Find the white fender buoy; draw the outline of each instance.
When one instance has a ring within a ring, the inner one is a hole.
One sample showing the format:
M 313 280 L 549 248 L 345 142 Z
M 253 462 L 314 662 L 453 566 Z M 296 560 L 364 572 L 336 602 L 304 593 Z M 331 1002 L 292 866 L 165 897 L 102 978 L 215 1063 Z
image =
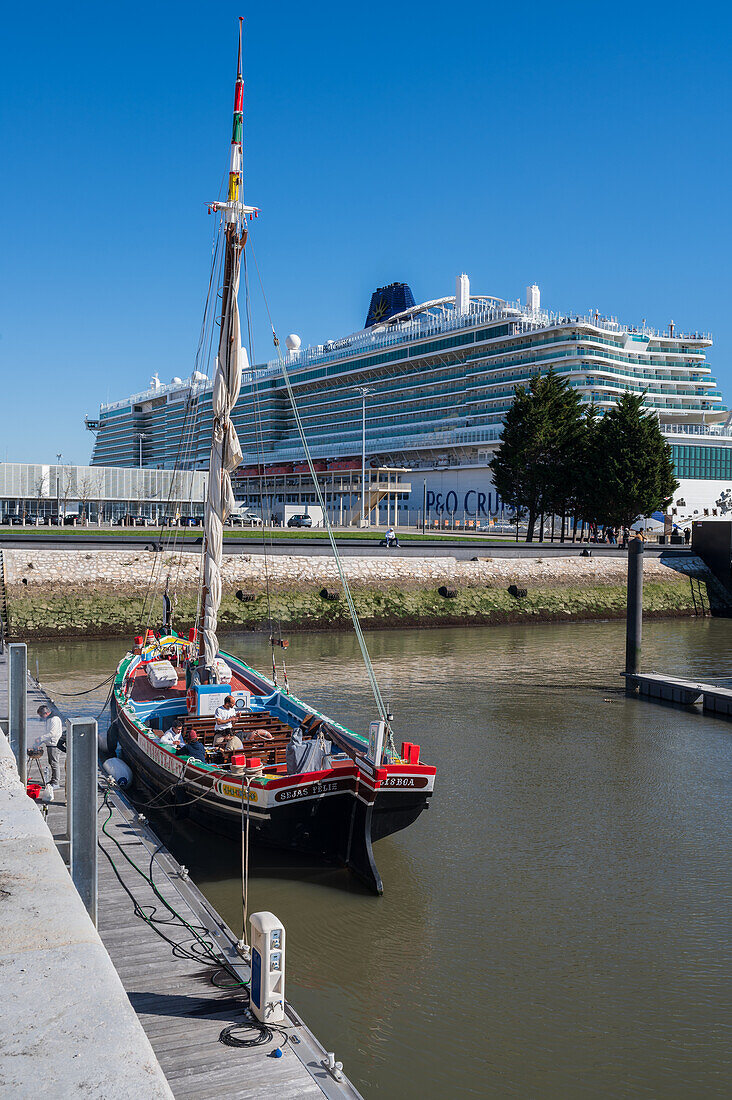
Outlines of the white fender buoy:
M 98 746 L 101 753 L 105 756 L 116 753 L 118 744 L 117 727 L 117 721 L 115 718 L 106 730 L 98 729 Z
M 125 789 L 131 786 L 133 781 L 133 773 L 130 767 L 123 761 L 114 757 L 103 762 L 102 767 L 105 773 L 115 780 L 117 784 L 121 789 Z

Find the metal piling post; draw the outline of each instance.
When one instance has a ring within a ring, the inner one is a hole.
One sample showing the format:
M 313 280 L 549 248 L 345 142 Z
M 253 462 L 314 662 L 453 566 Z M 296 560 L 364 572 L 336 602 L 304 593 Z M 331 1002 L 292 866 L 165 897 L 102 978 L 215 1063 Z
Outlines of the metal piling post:
M 8 647 L 9 651 L 9 732 L 11 748 L 16 758 L 18 771 L 21 782 L 25 787 L 27 780 L 27 647 L 25 643 L 10 643 Z
M 643 558 L 644 547 L 642 538 L 638 537 L 630 540 L 628 550 L 626 637 L 626 693 L 634 695 L 638 687 L 632 679 L 640 670 L 642 631 Z
M 97 919 L 97 721 L 92 719 L 71 720 L 67 774 L 68 831 L 70 843 L 70 868 L 72 880 L 96 926 Z

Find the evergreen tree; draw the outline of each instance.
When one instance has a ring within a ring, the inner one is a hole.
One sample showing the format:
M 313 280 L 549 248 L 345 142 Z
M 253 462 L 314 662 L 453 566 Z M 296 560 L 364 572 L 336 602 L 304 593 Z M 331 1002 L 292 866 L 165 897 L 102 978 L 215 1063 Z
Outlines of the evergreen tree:
M 545 509 L 547 514 L 564 515 L 571 509 L 571 503 L 576 494 L 577 472 L 584 453 L 586 431 L 579 397 L 566 380 L 558 377 L 551 370 L 544 380 L 543 395 L 547 410 L 548 426 L 544 457 L 546 472 L 546 490 Z
M 537 478 L 536 458 L 538 430 L 537 415 L 537 404 L 531 391 L 535 378 L 528 389 L 522 386 L 516 388 L 513 402 L 506 414 L 501 435 L 501 443 L 490 464 L 496 491 L 503 501 L 515 509 L 525 509 L 528 514 L 528 531 L 527 540 L 531 540 L 541 501 L 541 486 Z
M 644 394 L 638 395 L 626 392 L 598 423 L 593 459 L 595 467 L 597 518 L 603 523 L 629 526 L 641 515 L 647 516 L 656 511 L 665 511 L 677 487 L 670 447 L 663 439 L 656 416 L 643 411 Z
M 584 408 L 581 434 L 577 449 L 577 462 L 570 479 L 572 494 L 571 506 L 576 520 L 582 523 L 597 523 L 601 509 L 601 491 L 598 478 L 598 426 L 601 419 L 594 402 Z
M 576 465 L 583 432 L 580 402 L 571 387 L 551 370 L 546 375 L 533 377 L 527 387 L 517 387 L 513 403 L 505 416 L 500 445 L 490 465 L 496 490 L 505 502 L 515 508 L 525 508 L 528 514 L 527 541 L 532 541 L 536 521 L 540 513 L 564 512 L 572 495 L 572 475 Z

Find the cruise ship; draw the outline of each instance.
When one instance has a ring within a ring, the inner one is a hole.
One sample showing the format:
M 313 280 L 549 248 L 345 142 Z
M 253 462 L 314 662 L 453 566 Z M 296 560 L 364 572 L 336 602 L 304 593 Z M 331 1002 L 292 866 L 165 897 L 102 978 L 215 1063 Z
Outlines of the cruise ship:
M 363 450 L 368 471 L 395 471 L 390 492 L 369 497 L 371 522 L 419 523 L 423 507 L 430 522 L 449 516 L 471 526 L 501 512 L 488 465 L 500 437 L 502 421 L 517 386 L 551 367 L 578 391 L 582 401 L 607 411 L 625 390 L 645 393 L 645 406 L 656 415 L 670 445 L 680 486 L 672 504 L 680 520 L 726 508 L 732 482 L 732 438 L 729 413 L 705 356 L 713 341 L 708 333 L 678 331 L 673 322 L 662 332 L 594 312 L 586 316 L 544 310 L 537 285 L 527 287 L 525 303 L 472 293 L 467 274 L 457 276 L 454 294 L 417 304 L 408 285 L 394 282 L 373 292 L 364 328 L 343 338 L 304 348 L 296 335 L 287 336 L 286 365 L 311 451 L 327 485 L 330 474 L 334 522 L 356 522 Z M 162 384 L 156 375 L 146 391 L 101 406 L 98 417 L 85 421 L 95 435 L 92 465 L 203 469 L 207 464 L 211 425 L 211 382 L 200 372 Z M 307 470 L 279 359 L 253 366 L 245 378 L 233 418 L 245 458 L 237 480 L 237 496 L 255 508 L 308 502 Z

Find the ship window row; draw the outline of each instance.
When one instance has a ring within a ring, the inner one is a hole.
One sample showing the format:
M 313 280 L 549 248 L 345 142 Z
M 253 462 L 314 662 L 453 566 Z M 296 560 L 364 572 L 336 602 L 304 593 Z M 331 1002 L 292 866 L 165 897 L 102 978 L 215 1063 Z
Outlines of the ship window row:
M 425 407 L 426 403 L 433 404 L 459 393 L 468 399 L 472 396 L 489 400 L 506 393 L 505 384 L 509 384 L 511 393 L 516 385 L 528 380 L 533 372 L 523 370 L 520 375 L 500 375 L 475 386 L 478 379 L 471 376 L 462 376 L 454 383 L 442 384 L 436 392 L 427 393 L 425 385 L 416 390 L 412 382 L 404 383 L 402 379 L 389 379 L 370 400 L 369 409 L 377 408 L 386 402 L 391 407 L 400 403 L 407 403 L 412 407 Z M 322 419 L 337 418 L 341 420 L 346 412 L 341 403 L 344 397 L 342 393 L 333 397 L 324 395 L 312 395 L 298 404 L 301 414 L 306 421 L 316 416 Z M 606 385 L 614 390 L 620 388 L 611 381 L 606 382 L 599 374 L 608 374 L 629 378 L 625 373 L 610 367 L 602 368 L 594 374 L 578 380 L 568 379 L 574 387 Z M 670 389 L 662 389 L 658 395 L 660 399 L 676 396 L 689 396 L 705 400 L 712 397 L 721 397 L 721 390 L 698 390 L 675 386 Z M 594 364 L 585 363 L 557 371 L 562 377 L 579 370 L 592 370 Z M 648 387 L 627 381 L 621 387 L 643 393 Z M 360 398 L 357 406 L 354 400 L 348 413 L 352 416 L 360 415 Z M 429 386 L 437 387 L 440 383 L 436 380 Z M 504 385 L 504 389 L 495 389 L 500 385 Z
M 439 392 L 430 396 L 437 396 L 459 391 L 466 392 L 477 383 L 483 389 L 506 383 L 515 385 L 528 380 L 536 371 L 529 371 L 525 368 L 518 372 L 506 373 L 492 377 L 477 371 L 463 373 L 451 372 L 451 376 L 456 378 L 455 384 L 450 384 L 448 377 L 443 374 L 441 378 L 422 384 L 418 390 L 412 381 L 398 377 L 384 380 L 371 403 L 378 402 L 379 398 L 391 399 L 398 393 L 402 393 L 405 399 L 413 400 L 419 394 L 424 395 L 426 386 L 440 386 Z M 334 395 L 313 394 L 297 403 L 299 408 L 305 415 L 308 409 L 314 408 L 322 410 L 334 405 L 341 410 L 344 397 L 360 404 L 360 399 L 341 392 Z M 559 367 L 558 374 L 565 375 L 578 370 L 593 371 L 599 374 L 610 374 L 630 379 L 637 376 L 613 367 L 599 366 L 586 361 L 577 366 L 569 365 L 565 368 Z M 721 391 L 712 389 L 666 388 L 666 379 L 662 379 L 665 388 L 660 393 L 680 395 L 721 397 Z
M 672 455 L 678 478 L 732 479 L 732 448 L 719 447 L 674 445 L 672 447 Z
M 454 370 L 446 372 L 443 364 L 438 363 L 420 371 L 394 377 L 386 377 L 382 380 L 373 380 L 388 389 L 401 388 L 408 378 L 419 379 L 420 384 L 429 383 L 425 376 L 428 371 L 436 375 L 435 384 L 446 382 L 452 379 L 468 381 L 484 378 L 486 384 L 508 381 L 513 378 L 517 381 L 527 378 L 526 369 L 532 363 L 551 361 L 560 364 L 560 357 L 550 354 L 543 356 L 534 356 L 532 360 L 526 361 L 483 363 L 484 369 Z M 624 370 L 602 364 L 584 363 L 581 369 L 598 370 L 627 377 L 643 377 L 659 385 L 665 385 L 671 381 L 692 382 L 698 381 L 702 385 L 715 383 L 710 375 L 696 378 L 687 374 L 658 375 L 651 371 Z M 298 406 L 304 408 L 311 404 L 331 400 L 342 401 L 344 384 L 334 396 L 317 391 L 299 397 Z M 581 354 L 588 355 L 586 350 L 576 351 L 569 349 L 563 359 Z M 493 372 L 500 369 L 506 371 L 514 368 L 512 373 L 495 376 Z
M 405 358 L 423 355 L 427 347 L 449 348 L 482 340 L 496 339 L 506 335 L 524 334 L 524 345 L 537 339 L 530 335 L 532 329 L 524 328 L 521 321 L 515 321 L 508 324 L 497 324 L 483 329 L 464 332 L 425 344 L 417 342 L 420 338 L 406 339 L 400 343 L 397 351 L 386 353 L 391 359 L 395 356 Z M 312 364 L 303 364 L 296 376 L 298 382 L 338 372 L 346 362 L 350 369 L 365 362 L 363 354 L 348 364 L 351 352 L 346 348 L 341 351 L 336 351 L 318 360 L 325 365 L 316 370 L 309 369 Z M 614 340 L 585 331 L 561 332 L 559 339 L 591 339 L 621 349 L 624 342 L 624 336 Z M 686 345 L 664 344 L 650 340 L 646 347 L 649 355 L 663 351 L 672 354 L 704 354 Z M 381 357 L 372 355 L 366 357 L 373 362 Z
M 346 371 L 369 369 L 376 365 L 402 359 L 420 358 L 432 352 L 486 340 L 498 339 L 513 333 L 513 325 L 499 325 L 489 329 L 479 330 L 420 344 L 402 344 L 397 350 L 358 357 L 348 362 L 347 352 L 335 361 L 314 370 L 305 367 L 291 372 L 293 385 L 305 384 L 318 378 L 331 377 Z M 619 359 L 629 358 L 632 350 L 636 362 L 645 365 L 658 361 L 659 352 L 666 351 L 675 354 L 696 354 L 686 347 L 676 348 L 672 346 L 654 348 L 649 345 L 647 352 L 643 353 L 634 348 L 624 352 L 621 344 L 586 332 L 563 333 L 549 339 L 537 340 L 527 336 L 515 343 L 501 346 L 500 351 L 504 353 L 509 350 L 529 350 L 532 344 L 536 346 L 547 343 L 560 343 L 580 339 L 586 342 L 598 343 L 617 350 Z M 673 360 L 665 365 L 678 366 L 678 362 Z M 643 359 L 636 358 L 641 354 L 645 355 Z

